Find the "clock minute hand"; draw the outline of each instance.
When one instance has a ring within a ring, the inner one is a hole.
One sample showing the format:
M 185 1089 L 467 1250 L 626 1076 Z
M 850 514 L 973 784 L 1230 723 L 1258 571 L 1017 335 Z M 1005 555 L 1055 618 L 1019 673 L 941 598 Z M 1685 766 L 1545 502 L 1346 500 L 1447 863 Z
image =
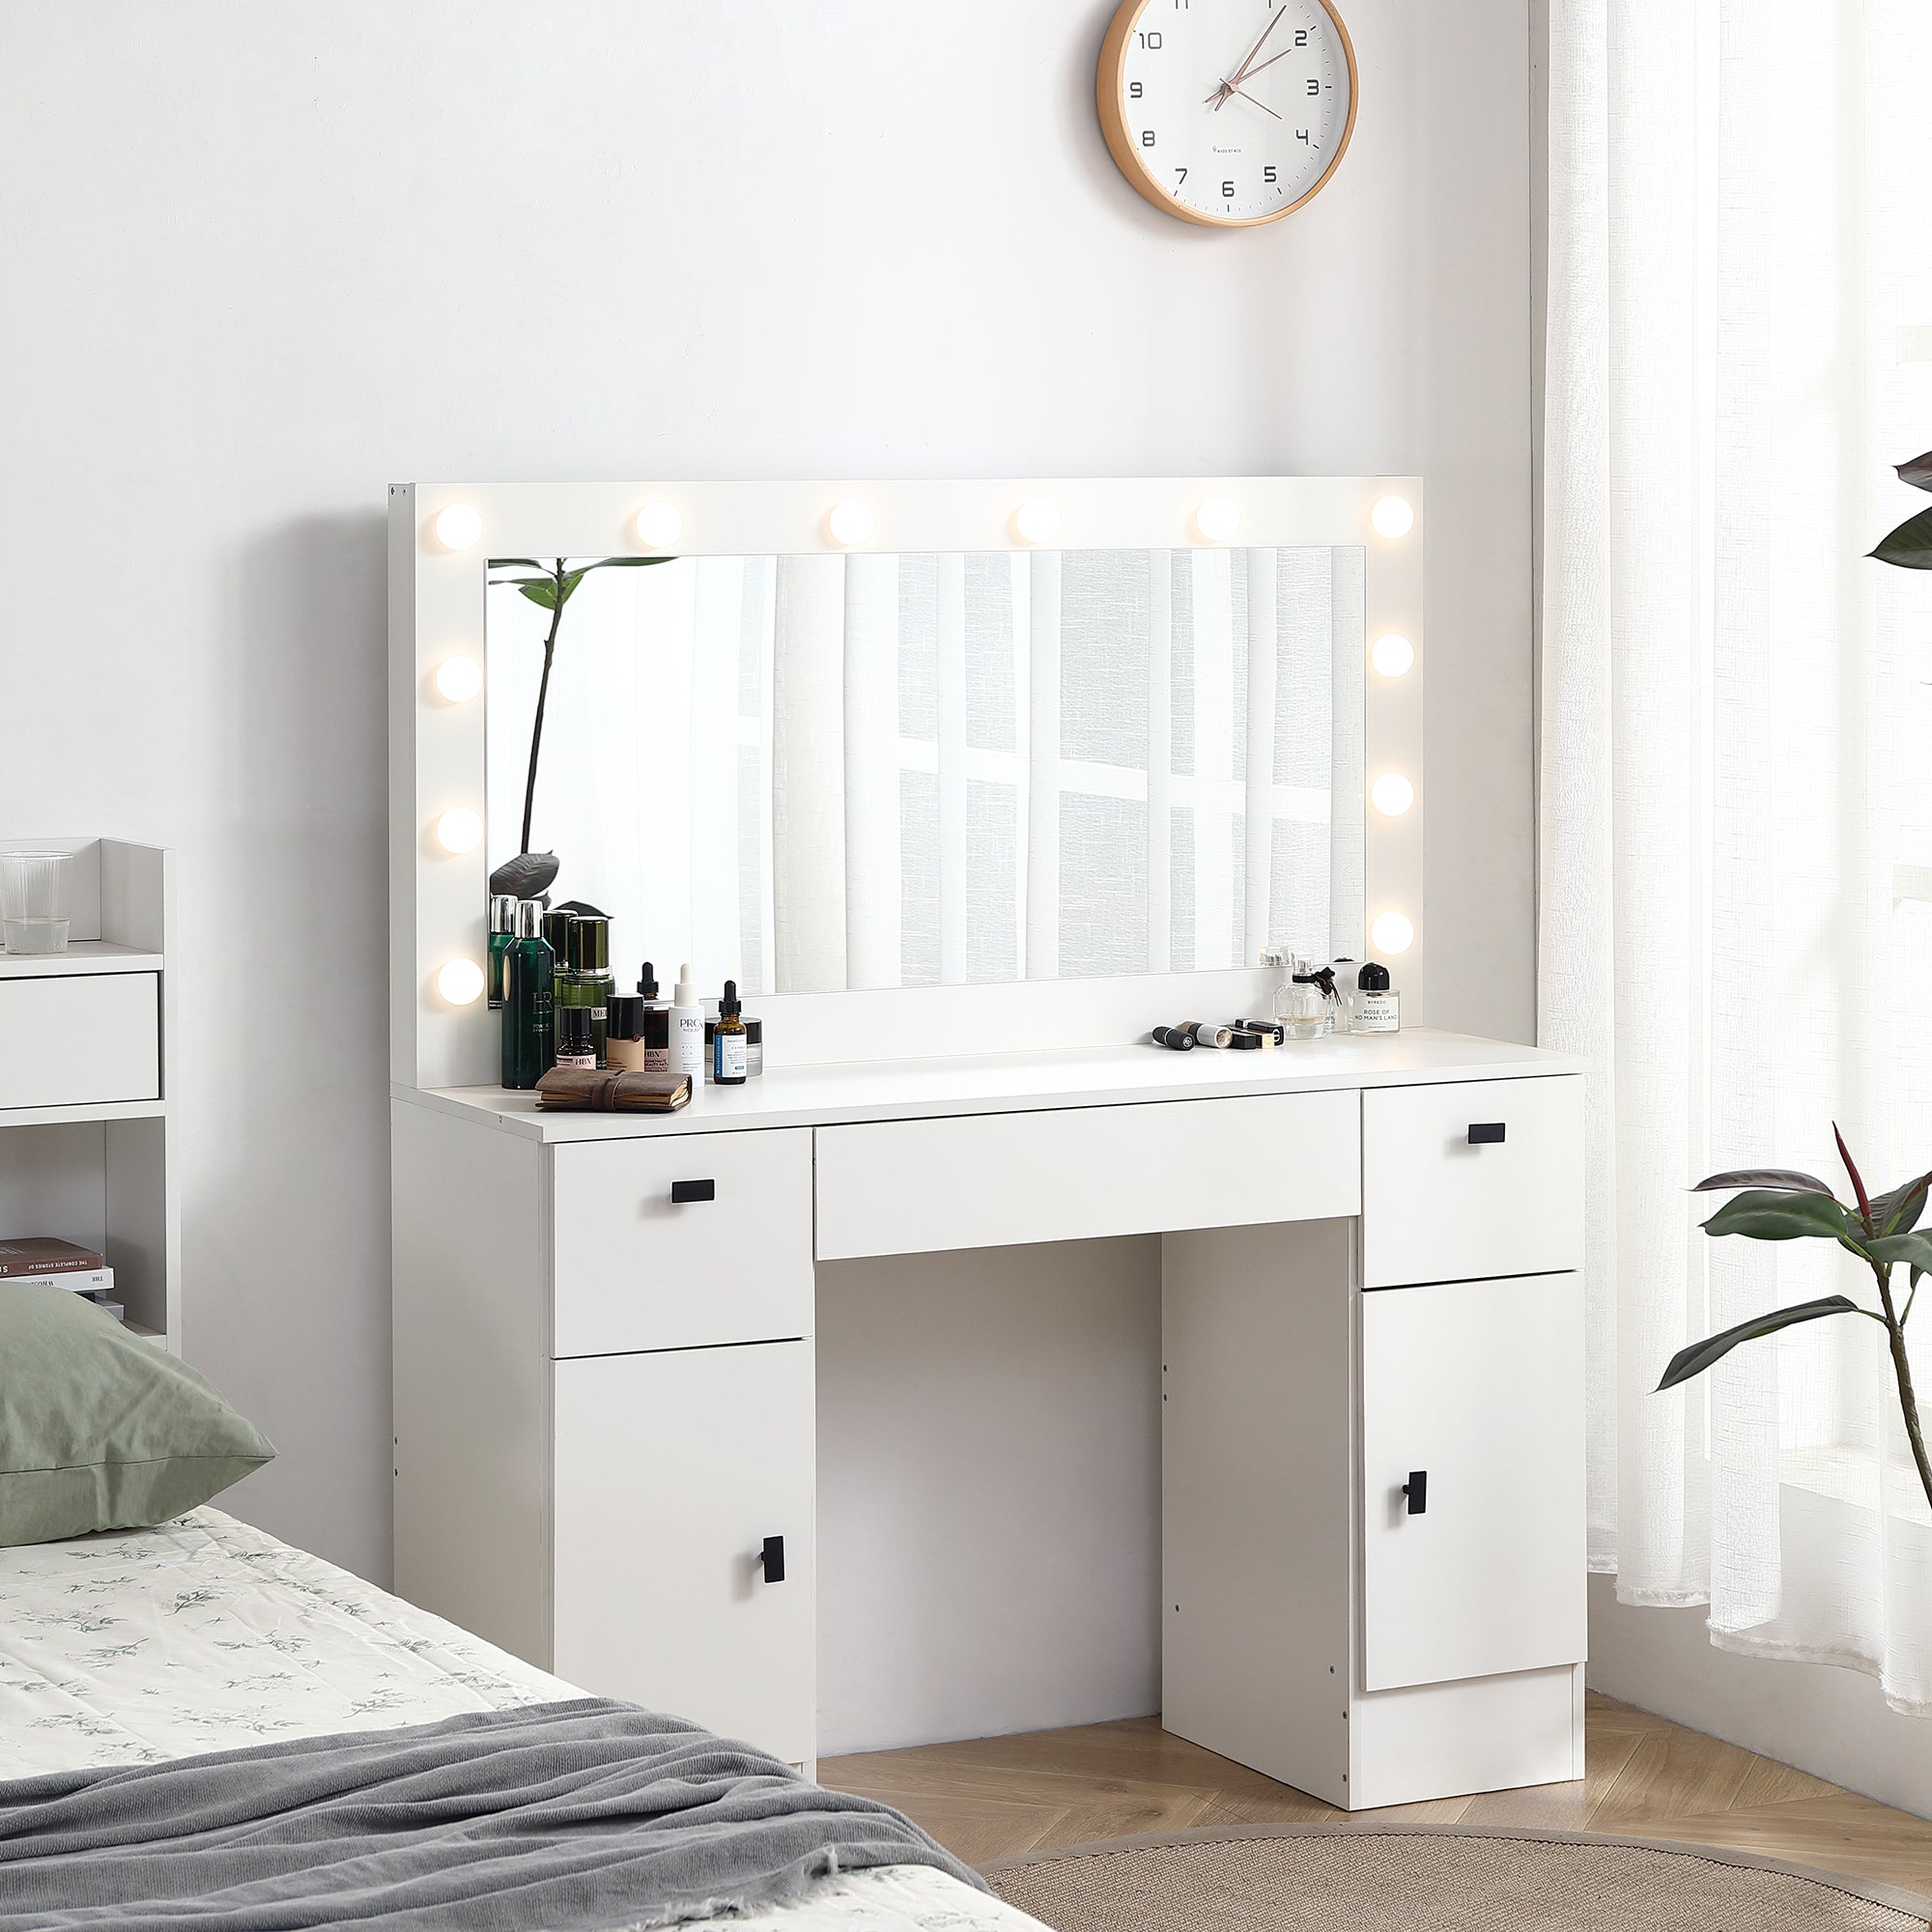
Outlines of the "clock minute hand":
M 1264 28 L 1235 73 L 1226 84 L 1231 92 L 1238 91 L 1240 82 L 1246 75 L 1256 56 L 1286 14 L 1287 10 L 1285 3 L 1273 13 Z

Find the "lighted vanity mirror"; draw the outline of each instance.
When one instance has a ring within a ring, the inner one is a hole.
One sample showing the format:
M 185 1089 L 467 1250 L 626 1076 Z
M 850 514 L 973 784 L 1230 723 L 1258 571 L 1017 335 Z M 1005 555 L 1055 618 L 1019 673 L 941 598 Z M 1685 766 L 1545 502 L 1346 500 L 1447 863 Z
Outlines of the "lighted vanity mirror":
M 487 600 L 487 855 L 492 870 L 526 849 L 558 856 L 552 900 L 585 900 L 611 915 L 614 976 L 626 987 L 646 956 L 666 981 L 688 959 L 707 989 L 732 976 L 749 994 L 960 984 L 1253 965 L 1264 943 L 1317 955 L 1360 951 L 1364 923 L 1365 551 L 1341 546 L 626 558 L 581 578 L 560 615 L 547 691 L 541 691 L 554 610 L 526 593 L 529 564 L 493 563 Z M 532 726 L 542 692 L 545 721 L 525 838 Z

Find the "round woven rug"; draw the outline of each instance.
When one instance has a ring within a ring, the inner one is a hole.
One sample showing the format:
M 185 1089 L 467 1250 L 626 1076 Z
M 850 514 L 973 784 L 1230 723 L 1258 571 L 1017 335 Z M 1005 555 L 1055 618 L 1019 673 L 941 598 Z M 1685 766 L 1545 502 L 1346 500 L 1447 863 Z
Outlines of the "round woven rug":
M 1709 1847 L 1632 1838 L 1490 1829 L 1292 1825 L 1123 1838 L 988 1864 L 981 1871 L 999 1895 L 1060 1932 L 1925 1932 L 1932 1902 L 1898 1889 Z

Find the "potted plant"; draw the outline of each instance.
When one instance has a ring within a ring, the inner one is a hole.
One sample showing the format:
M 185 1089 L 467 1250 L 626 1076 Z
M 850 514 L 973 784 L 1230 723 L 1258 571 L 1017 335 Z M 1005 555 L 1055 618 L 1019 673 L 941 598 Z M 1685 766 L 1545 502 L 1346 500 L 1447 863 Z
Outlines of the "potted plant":
M 1755 1317 L 1677 1352 L 1665 1370 L 1659 1391 L 1693 1379 L 1740 1344 L 1806 1321 L 1846 1314 L 1877 1321 L 1886 1331 L 1906 1435 L 1928 1504 L 1932 1504 L 1932 1469 L 1921 1427 L 1906 1342 L 1906 1328 L 1920 1283 L 1932 1270 L 1932 1233 L 1918 1230 L 1932 1185 L 1931 1172 L 1872 1198 L 1849 1151 L 1834 1125 L 1834 1137 L 1856 1200 L 1841 1204 L 1823 1180 L 1804 1172 L 1775 1169 L 1731 1171 L 1699 1181 L 1698 1191 L 1741 1190 L 1701 1227 L 1712 1237 L 1736 1236 L 1758 1240 L 1831 1239 L 1859 1259 L 1873 1275 L 1879 1308 L 1872 1309 L 1844 1294 L 1832 1295 Z M 1910 1284 L 1901 1305 L 1894 1291 L 1894 1269 L 1906 1269 Z

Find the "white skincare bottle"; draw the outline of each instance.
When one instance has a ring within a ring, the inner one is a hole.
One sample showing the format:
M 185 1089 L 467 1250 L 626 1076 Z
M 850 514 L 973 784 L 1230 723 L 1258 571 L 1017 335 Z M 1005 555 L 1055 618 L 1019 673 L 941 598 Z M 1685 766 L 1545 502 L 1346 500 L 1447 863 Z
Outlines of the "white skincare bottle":
M 704 1015 L 701 1001 L 692 978 L 690 963 L 681 964 L 669 1018 L 670 1043 L 670 1070 L 673 1074 L 690 1076 L 696 1084 L 701 1081 L 704 1069 Z

